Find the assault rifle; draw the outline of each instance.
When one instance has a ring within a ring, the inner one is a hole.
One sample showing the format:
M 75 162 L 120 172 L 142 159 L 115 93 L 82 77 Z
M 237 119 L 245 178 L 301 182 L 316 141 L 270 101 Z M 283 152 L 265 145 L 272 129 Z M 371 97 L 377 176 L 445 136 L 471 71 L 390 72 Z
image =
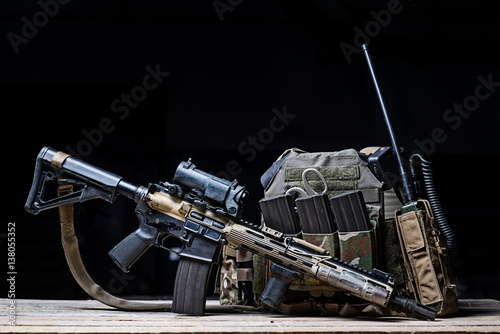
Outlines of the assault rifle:
M 235 180 L 231 182 L 214 176 L 197 169 L 191 161 L 181 162 L 176 171 L 172 183 L 161 182 L 147 186 L 137 186 L 116 175 L 45 146 L 40 152 L 37 158 L 33 183 L 25 207 L 28 212 L 36 214 L 43 210 L 97 198 L 113 203 L 119 194 L 137 202 L 136 213 L 140 223 L 138 229 L 127 237 L 108 253 L 122 270 L 127 271 L 140 256 L 152 245 L 165 249 L 165 239 L 172 236 L 182 241 L 184 246 L 179 253 L 181 258 L 175 281 L 172 310 L 177 313 L 200 315 L 204 314 L 208 277 L 212 264 L 217 263 L 222 245 L 243 249 L 272 260 L 272 276 L 261 297 L 262 302 L 274 307 L 279 305 L 290 282 L 298 277 L 298 272 L 307 275 L 348 292 L 371 303 L 400 312 L 417 319 L 434 320 L 436 312 L 396 293 L 393 275 L 375 269 L 369 272 L 331 257 L 326 250 L 294 237 L 284 236 L 281 232 L 241 220 L 242 207 L 248 191 Z M 49 183 L 53 181 L 76 188 L 71 192 L 49 199 L 44 198 Z

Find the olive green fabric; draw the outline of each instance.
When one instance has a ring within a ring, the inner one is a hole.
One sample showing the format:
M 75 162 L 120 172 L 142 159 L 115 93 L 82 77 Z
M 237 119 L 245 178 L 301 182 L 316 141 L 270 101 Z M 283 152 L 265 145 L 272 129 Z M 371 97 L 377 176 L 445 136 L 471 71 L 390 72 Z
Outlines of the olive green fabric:
M 315 167 L 324 177 L 327 183 L 327 194 L 329 197 L 340 194 L 344 192 L 357 189 L 357 181 L 359 178 L 359 169 L 355 166 L 319 166 Z M 285 170 L 285 184 L 292 187 L 299 187 L 304 189 L 302 178 L 303 171 L 309 167 L 287 167 Z M 312 173 L 308 175 L 308 181 L 312 188 L 314 190 L 319 193 L 323 191 L 324 185 L 316 174 Z
M 360 158 L 356 150 L 350 149 L 334 152 L 306 152 L 295 148 L 285 151 L 278 159 L 278 160 L 287 154 L 286 158 L 271 180 L 264 192 L 264 198 L 272 197 L 280 195 L 284 193 L 286 187 L 297 186 L 302 187 L 302 171 L 310 167 L 318 169 L 323 175 L 329 185 L 329 191 L 333 194 L 339 194 L 344 192 L 358 189 L 362 191 L 364 199 L 367 204 L 376 205 L 383 208 L 383 197 L 381 189 L 381 184 Z M 311 173 L 308 175 L 312 188 L 318 191 L 322 191 L 323 187 L 315 175 Z
M 395 219 L 386 219 L 379 224 L 380 240 L 380 248 L 381 261 L 378 262 L 382 265 L 381 270 L 393 274 L 397 285 L 404 285 L 407 281 L 404 271 L 404 264 L 396 226 Z

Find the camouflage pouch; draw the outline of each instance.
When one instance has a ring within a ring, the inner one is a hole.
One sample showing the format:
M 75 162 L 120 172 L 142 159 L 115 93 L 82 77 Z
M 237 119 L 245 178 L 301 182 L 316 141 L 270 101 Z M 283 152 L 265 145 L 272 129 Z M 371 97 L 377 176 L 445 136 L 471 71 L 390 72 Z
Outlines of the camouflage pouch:
M 340 249 L 340 259 L 346 262 L 357 266 L 366 270 L 371 270 L 376 267 L 375 263 L 376 259 L 375 234 L 373 229 L 369 231 L 343 232 L 339 232 L 338 234 Z
M 334 257 L 339 257 L 340 253 L 340 247 L 339 243 L 338 232 L 327 234 L 314 234 L 302 233 L 302 239 L 310 243 L 325 249 Z
M 333 257 L 340 257 L 340 250 L 338 232 L 326 234 L 312 234 L 302 232 L 302 239 L 310 243 L 327 250 Z M 300 291 L 309 290 L 312 296 L 322 296 L 320 295 L 331 296 L 336 290 L 336 289 L 311 277 L 301 275 L 301 279 L 292 283 L 289 288 L 291 290 L 296 290 Z
M 238 303 L 237 269 L 236 258 L 236 250 L 226 246 L 222 248 L 223 250 L 222 262 L 219 268 L 219 272 L 218 279 L 219 283 L 217 284 L 219 293 L 220 305 L 237 305 Z
M 378 220 L 380 216 L 379 207 L 367 205 L 363 203 L 363 205 L 367 208 L 366 213 L 369 224 L 372 228 L 368 230 L 358 231 L 339 231 L 338 235 L 339 239 L 340 253 L 340 259 L 348 263 L 352 264 L 369 271 L 378 266 L 378 257 L 379 257 L 377 245 L 377 228 L 379 224 Z
M 436 310 L 439 316 L 458 312 L 458 296 L 449 258 L 445 244 L 440 232 L 434 223 L 434 218 L 428 200 L 419 200 L 419 206 L 425 209 L 402 213 L 400 210 L 396 211 L 396 223 L 408 279 L 407 289 L 417 301 Z

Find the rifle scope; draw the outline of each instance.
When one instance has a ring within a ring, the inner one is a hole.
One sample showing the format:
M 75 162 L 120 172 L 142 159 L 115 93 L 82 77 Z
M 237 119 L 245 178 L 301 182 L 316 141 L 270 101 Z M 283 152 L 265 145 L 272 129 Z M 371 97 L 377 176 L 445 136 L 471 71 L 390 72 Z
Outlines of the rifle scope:
M 215 176 L 197 169 L 189 158 L 188 162 L 181 162 L 176 170 L 173 181 L 189 189 L 194 189 L 200 191 L 203 197 L 215 201 L 224 205 L 229 215 L 237 218 L 241 218 L 243 204 L 247 196 L 248 192 L 244 186 L 239 185 L 238 180 L 230 181 Z

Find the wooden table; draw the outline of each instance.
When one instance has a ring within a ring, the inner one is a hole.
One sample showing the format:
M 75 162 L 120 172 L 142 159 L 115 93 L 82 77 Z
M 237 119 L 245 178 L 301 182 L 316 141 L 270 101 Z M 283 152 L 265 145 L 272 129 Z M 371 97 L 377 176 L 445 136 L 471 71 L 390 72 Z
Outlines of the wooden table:
M 354 333 L 500 333 L 500 302 L 493 300 L 460 300 L 461 311 L 457 316 L 446 318 L 439 318 L 434 321 L 420 321 L 403 318 L 385 317 L 362 317 L 350 318 L 319 316 L 287 316 L 276 314 L 229 310 L 218 306 L 218 301 L 207 301 L 207 307 L 210 313 L 204 316 L 189 316 L 165 312 L 130 312 L 117 310 L 93 300 L 84 301 L 54 300 L 15 300 L 15 325 L 9 325 L 9 299 L 0 299 L 1 315 L 0 332 L 25 333 L 158 333 L 166 332 L 171 333 Z

